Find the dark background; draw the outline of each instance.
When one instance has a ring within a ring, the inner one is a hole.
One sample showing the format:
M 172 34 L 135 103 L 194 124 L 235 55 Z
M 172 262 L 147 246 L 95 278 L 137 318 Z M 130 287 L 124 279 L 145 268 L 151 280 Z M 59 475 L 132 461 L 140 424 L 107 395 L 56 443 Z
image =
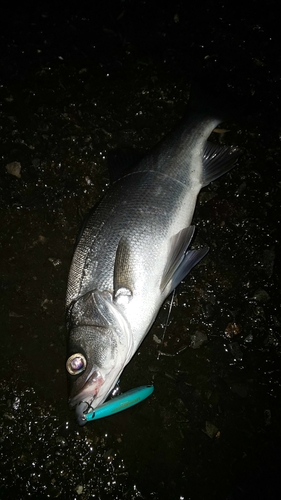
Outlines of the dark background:
M 277 3 L 209 1 L 193 2 L 125 1 L 108 2 L 31 2 L 19 5 L 1 4 L 0 171 L 0 213 L 1 435 L 1 498 L 134 499 L 279 499 L 280 443 L 280 207 L 280 44 Z M 194 245 L 207 244 L 211 250 L 206 258 L 177 289 L 163 342 L 159 344 L 167 322 L 170 298 L 162 308 L 152 330 L 121 377 L 122 390 L 153 382 L 156 391 L 148 401 L 123 413 L 79 428 L 68 408 L 65 369 L 66 334 L 64 324 L 64 301 L 68 271 L 77 233 L 87 211 L 98 201 L 109 184 L 105 157 L 111 149 L 123 147 L 147 150 L 172 128 L 185 111 L 191 84 L 199 74 L 207 90 L 227 88 L 238 103 L 239 115 L 221 126 L 220 133 L 212 133 L 211 141 L 243 147 L 245 151 L 236 169 L 201 191 L 194 219 L 198 231 Z M 21 163 L 20 177 L 10 174 L 5 167 L 13 162 Z

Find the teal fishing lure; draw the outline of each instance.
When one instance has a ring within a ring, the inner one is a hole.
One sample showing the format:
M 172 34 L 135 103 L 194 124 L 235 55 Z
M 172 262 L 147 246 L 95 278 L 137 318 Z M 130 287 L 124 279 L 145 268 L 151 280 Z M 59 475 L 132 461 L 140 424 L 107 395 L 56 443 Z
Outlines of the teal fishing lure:
M 85 414 L 85 418 L 87 422 L 98 419 L 106 417 L 125 410 L 139 403 L 148 397 L 153 393 L 154 389 L 154 385 L 150 385 L 146 386 L 141 386 L 130 390 L 118 396 L 113 398 L 102 405 L 100 407 L 96 408 L 94 412 Z

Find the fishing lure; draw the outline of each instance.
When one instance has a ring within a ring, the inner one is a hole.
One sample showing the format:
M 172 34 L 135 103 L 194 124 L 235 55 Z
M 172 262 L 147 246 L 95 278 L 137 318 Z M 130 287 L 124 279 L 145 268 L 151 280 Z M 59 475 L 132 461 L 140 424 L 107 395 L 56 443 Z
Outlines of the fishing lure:
M 149 385 L 147 386 L 141 386 L 130 390 L 108 401 L 99 407 L 95 409 L 92 413 L 85 414 L 85 418 L 87 422 L 95 420 L 109 416 L 127 409 L 132 406 L 136 405 L 148 397 L 153 393 L 154 389 L 154 385 Z

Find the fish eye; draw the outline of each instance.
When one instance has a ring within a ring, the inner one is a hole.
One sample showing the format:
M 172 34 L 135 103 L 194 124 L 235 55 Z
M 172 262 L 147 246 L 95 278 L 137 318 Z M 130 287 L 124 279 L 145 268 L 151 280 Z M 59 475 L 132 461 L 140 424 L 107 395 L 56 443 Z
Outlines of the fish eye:
M 87 362 L 84 356 L 80 353 L 75 353 L 69 357 L 66 363 L 66 368 L 68 372 L 72 375 L 76 375 L 82 372 L 86 369 L 87 363 Z

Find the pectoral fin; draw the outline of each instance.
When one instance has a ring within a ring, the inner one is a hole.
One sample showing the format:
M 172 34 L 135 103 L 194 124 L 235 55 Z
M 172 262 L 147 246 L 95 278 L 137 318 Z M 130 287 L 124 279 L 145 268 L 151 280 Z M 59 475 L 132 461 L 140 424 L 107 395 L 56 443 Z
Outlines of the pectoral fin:
M 189 246 L 194 233 L 194 226 L 189 226 L 191 227 L 185 228 L 175 235 L 170 240 L 170 249 L 166 267 L 164 271 L 160 286 L 161 291 L 168 295 L 180 282 L 201 259 L 205 256 L 209 249 L 205 247 L 197 250 L 187 250 Z
M 130 247 L 129 242 L 125 238 L 121 238 L 117 248 L 114 269 L 114 301 L 119 304 L 124 304 L 128 303 L 131 299 L 133 294 L 134 282 L 134 274 L 135 264 L 132 251 Z

